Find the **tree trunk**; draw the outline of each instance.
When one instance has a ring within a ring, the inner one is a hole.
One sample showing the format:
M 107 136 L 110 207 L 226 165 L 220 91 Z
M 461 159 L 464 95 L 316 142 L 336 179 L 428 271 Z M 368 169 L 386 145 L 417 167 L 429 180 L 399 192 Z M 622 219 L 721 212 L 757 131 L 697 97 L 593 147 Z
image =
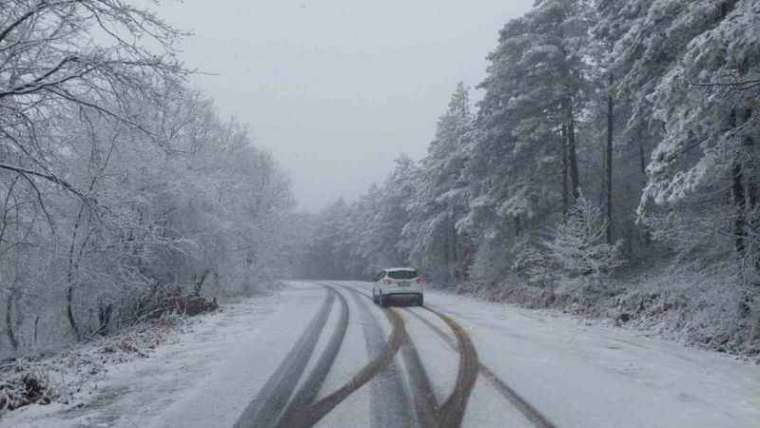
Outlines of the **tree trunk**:
M 640 171 L 642 175 L 642 181 L 641 188 L 643 194 L 643 190 L 647 184 L 647 180 L 646 167 L 647 166 L 646 153 L 644 138 L 638 132 L 638 145 L 639 153 Z M 642 231 L 643 239 L 643 243 L 645 247 L 649 247 L 651 243 L 651 236 L 649 231 L 645 227 Z
M 743 147 L 749 158 L 747 162 L 747 167 L 745 171 L 746 177 L 746 188 L 748 208 L 747 213 L 749 217 L 747 227 L 751 236 L 751 255 L 754 259 L 754 267 L 756 271 L 760 272 L 760 259 L 757 246 L 755 242 L 760 224 L 760 219 L 757 218 L 758 214 L 758 200 L 760 188 L 758 181 L 760 178 L 760 168 L 758 165 L 758 155 L 752 135 L 745 135 L 743 139 Z M 752 107 L 748 107 L 744 109 L 742 120 L 744 124 L 751 120 L 753 113 Z
M 646 158 L 646 151 L 644 145 L 644 139 L 639 136 L 639 142 L 638 147 L 639 151 L 640 171 L 643 177 L 644 183 L 646 186 L 646 179 L 647 181 L 646 172 L 647 161 Z
M 745 244 L 746 204 L 744 184 L 743 181 L 743 170 L 741 162 L 738 158 L 739 154 L 734 161 L 732 171 L 732 194 L 735 211 L 734 231 L 735 245 L 736 252 L 741 256 L 744 256 Z
M 33 330 L 33 341 L 35 348 L 35 350 L 38 342 L 38 329 L 39 325 L 40 317 L 38 314 L 35 318 Z
M 75 273 L 78 269 L 78 261 L 76 261 L 75 249 L 79 230 L 83 217 L 85 207 L 83 204 L 80 209 L 73 227 L 71 244 L 69 248 L 67 276 L 66 303 L 66 315 L 70 326 L 75 335 L 77 342 L 82 340 L 81 331 L 76 320 L 73 308 L 73 304 L 75 288 Z
M 458 281 L 461 279 L 460 270 L 460 264 L 459 245 L 456 227 L 456 223 L 454 220 L 454 210 L 452 206 L 452 213 L 450 233 L 451 237 L 452 243 L 451 249 L 454 262 L 453 275 L 455 280 Z
M 753 244 L 752 248 L 754 261 L 754 268 L 756 273 L 760 273 L 760 248 L 757 242 L 757 237 L 760 236 L 760 210 L 758 204 L 760 200 L 760 177 L 758 173 L 760 172 L 754 161 L 750 170 L 750 174 L 747 178 L 748 207 L 749 219 L 749 229 L 753 238 Z M 753 144 L 753 140 L 749 139 L 750 144 Z M 756 285 L 760 286 L 760 281 Z
M 566 102 L 567 138 L 567 145 L 569 169 L 571 192 L 575 200 L 580 196 L 579 171 L 577 161 L 575 132 L 574 113 L 572 103 L 572 99 L 568 98 Z
M 458 260 L 456 248 L 456 230 L 454 218 L 455 218 L 453 206 L 450 206 L 448 210 L 448 220 L 447 253 L 447 268 L 450 278 L 457 280 L 457 270 Z
M 750 212 L 753 212 L 757 207 L 760 188 L 758 184 L 758 178 L 756 175 L 756 170 L 753 169 L 752 176 L 748 177 L 747 180 L 748 181 L 747 186 L 748 197 L 749 207 Z
M 608 244 L 613 244 L 613 239 L 612 191 L 613 149 L 614 115 L 614 101 L 612 93 L 613 81 L 614 78 L 611 72 L 609 78 L 607 116 L 607 140 L 605 161 L 606 177 L 606 211 L 607 225 L 606 236 Z
M 202 291 L 202 287 L 208 275 L 211 271 L 210 269 L 205 269 L 201 274 L 200 278 L 196 279 L 194 286 L 194 296 L 198 297 L 200 296 Z
M 568 166 L 567 145 L 566 134 L 567 136 L 567 127 L 563 124 L 561 128 L 561 136 L 560 145 L 562 161 L 562 182 L 563 216 L 566 217 L 569 210 Z
M 515 225 L 515 237 L 520 237 L 522 232 L 522 230 L 521 219 L 519 215 L 516 215 L 514 219 Z
M 105 336 L 109 333 L 112 316 L 113 308 L 113 304 L 111 303 L 105 304 L 107 305 L 100 304 L 98 310 L 98 316 L 99 326 L 97 331 L 100 335 Z
M 71 328 L 75 335 L 76 340 L 79 341 L 82 339 L 80 330 L 76 321 L 73 310 L 73 305 L 74 287 L 71 283 L 67 288 L 66 297 L 66 313 L 67 319 Z
M 15 331 L 15 324 L 13 320 L 13 313 L 14 301 L 16 293 L 15 287 L 8 294 L 6 302 L 6 331 L 9 341 L 14 351 L 17 351 L 19 345 L 17 337 Z

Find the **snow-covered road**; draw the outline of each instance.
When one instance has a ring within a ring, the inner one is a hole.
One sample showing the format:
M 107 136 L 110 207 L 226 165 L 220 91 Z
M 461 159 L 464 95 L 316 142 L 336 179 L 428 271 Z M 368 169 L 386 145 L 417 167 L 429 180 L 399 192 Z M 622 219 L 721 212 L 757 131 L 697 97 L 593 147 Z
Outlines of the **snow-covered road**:
M 687 348 L 624 330 L 585 324 L 567 316 L 512 307 L 431 291 L 426 293 L 426 307 L 394 307 L 384 310 L 371 303 L 368 283 L 293 282 L 275 296 L 253 299 L 213 317 L 149 359 L 130 363 L 111 372 L 91 402 L 78 409 L 46 406 L 28 408 L 0 422 L 0 426 L 252 427 L 600 427 L 760 427 L 760 368 L 725 356 Z

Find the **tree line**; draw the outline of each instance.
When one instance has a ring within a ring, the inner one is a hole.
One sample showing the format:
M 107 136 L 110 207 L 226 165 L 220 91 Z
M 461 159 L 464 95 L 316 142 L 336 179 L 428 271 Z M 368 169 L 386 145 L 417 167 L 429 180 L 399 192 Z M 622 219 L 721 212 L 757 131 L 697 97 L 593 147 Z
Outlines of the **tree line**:
M 210 100 L 188 87 L 186 80 L 191 73 L 177 57 L 176 46 L 184 35 L 149 11 L 120 0 L 4 0 L 0 4 L 0 292 L 3 333 L 0 339 L 0 358 L 41 351 L 76 341 L 85 340 L 155 315 L 160 301 L 175 294 L 217 295 L 251 292 L 261 283 L 280 274 L 276 268 L 284 250 L 279 232 L 293 203 L 288 179 L 270 154 L 254 147 L 244 125 L 219 118 Z
M 319 277 L 356 278 L 389 264 L 413 264 L 441 285 L 501 289 L 520 287 L 552 289 L 567 283 L 579 284 L 571 293 L 577 296 L 611 291 L 616 278 L 638 278 L 660 266 L 717 273 L 719 292 L 732 297 L 730 310 L 743 320 L 758 312 L 758 232 L 760 225 L 758 147 L 760 83 L 760 37 L 756 25 L 760 16 L 760 4 L 751 0 L 538 0 L 529 12 L 502 27 L 496 48 L 488 55 L 487 77 L 477 86 L 483 97 L 474 106 L 464 85 L 457 87 L 425 156 L 419 163 L 401 156 L 388 179 L 351 204 L 340 200 L 312 219 L 311 247 L 303 257 L 303 275 Z

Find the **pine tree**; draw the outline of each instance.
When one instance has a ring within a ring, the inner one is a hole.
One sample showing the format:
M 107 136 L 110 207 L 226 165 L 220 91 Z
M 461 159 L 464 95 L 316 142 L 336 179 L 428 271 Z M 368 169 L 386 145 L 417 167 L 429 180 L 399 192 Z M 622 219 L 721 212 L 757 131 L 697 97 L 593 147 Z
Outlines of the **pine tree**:
M 468 238 L 457 226 L 459 219 L 465 215 L 467 208 L 467 194 L 462 175 L 464 166 L 467 161 L 472 128 L 472 116 L 470 110 L 469 91 L 461 82 L 451 97 L 446 113 L 439 118 L 435 138 L 430 144 L 427 155 L 421 162 L 421 171 L 418 175 L 415 185 L 417 190 L 415 198 L 408 204 L 410 212 L 410 222 L 404 230 L 404 245 L 415 262 L 425 268 L 436 272 L 435 276 L 443 282 L 448 282 L 456 278 L 463 278 L 468 272 Z
M 479 136 L 469 167 L 480 217 L 491 223 L 508 222 L 518 237 L 529 224 L 553 214 L 559 200 L 568 201 L 577 196 L 581 186 L 577 150 L 577 126 L 588 89 L 586 51 L 589 41 L 590 16 L 585 1 L 566 1 L 546 0 L 537 2 L 533 10 L 523 17 L 510 21 L 501 32 L 498 48 L 489 56 L 490 64 L 486 80 L 480 86 L 486 92 L 478 113 L 477 124 Z

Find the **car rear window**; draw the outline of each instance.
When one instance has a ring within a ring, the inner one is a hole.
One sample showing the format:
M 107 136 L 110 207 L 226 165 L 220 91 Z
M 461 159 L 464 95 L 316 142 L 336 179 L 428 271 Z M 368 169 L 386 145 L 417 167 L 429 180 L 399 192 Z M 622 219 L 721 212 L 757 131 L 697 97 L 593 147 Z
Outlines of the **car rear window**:
M 418 275 L 417 271 L 413 270 L 401 270 L 397 271 L 389 271 L 388 273 L 388 277 L 392 279 L 412 279 L 417 277 Z

